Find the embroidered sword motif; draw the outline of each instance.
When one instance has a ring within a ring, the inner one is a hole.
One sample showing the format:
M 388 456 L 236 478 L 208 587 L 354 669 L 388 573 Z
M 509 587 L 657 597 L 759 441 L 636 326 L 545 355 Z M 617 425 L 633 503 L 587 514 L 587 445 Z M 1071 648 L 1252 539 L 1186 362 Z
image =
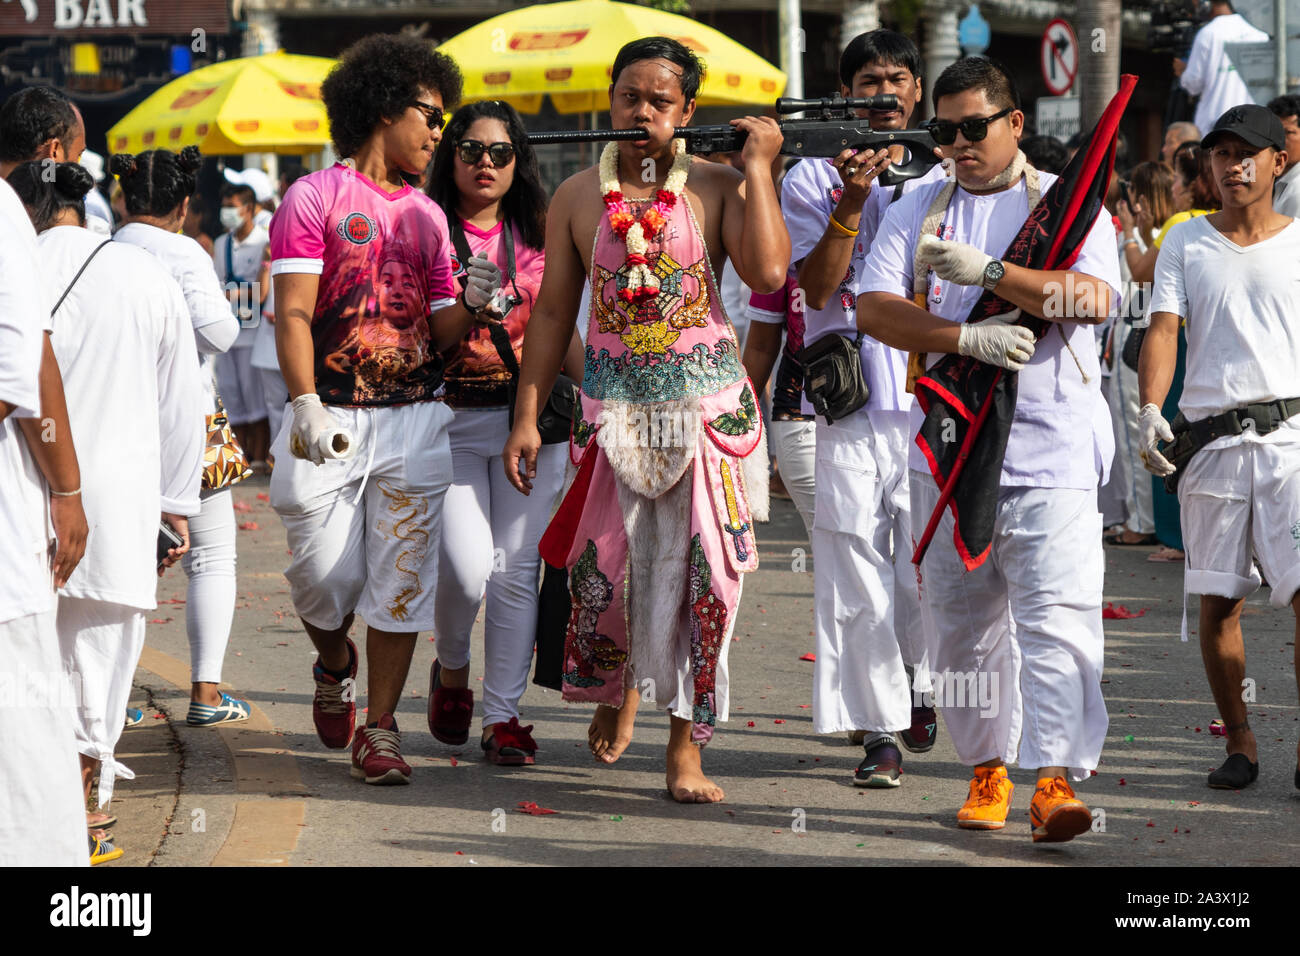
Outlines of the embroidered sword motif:
M 728 518 L 728 522 L 723 529 L 732 535 L 738 561 L 745 562 L 748 558 L 748 553 L 743 535 L 749 530 L 749 524 L 741 521 L 738 510 L 735 491 L 730 468 L 727 461 L 723 459 L 720 463 L 720 472 L 724 493 Z

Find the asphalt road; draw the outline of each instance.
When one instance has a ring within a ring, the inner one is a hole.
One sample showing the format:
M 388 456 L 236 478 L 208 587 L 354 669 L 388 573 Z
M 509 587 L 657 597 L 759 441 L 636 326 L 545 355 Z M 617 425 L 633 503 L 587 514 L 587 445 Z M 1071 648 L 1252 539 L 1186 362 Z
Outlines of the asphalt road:
M 255 703 L 258 719 L 237 728 L 200 729 L 185 727 L 188 661 L 181 575 L 166 576 L 137 681 L 147 727 L 125 733 L 120 752 L 138 779 L 119 782 L 114 803 L 126 856 L 113 865 L 486 865 L 985 864 L 1142 866 L 1292 864 L 1300 854 L 1300 793 L 1292 784 L 1300 713 L 1296 700 L 1292 614 L 1269 609 L 1266 590 L 1255 594 L 1246 610 L 1247 673 L 1257 684 L 1250 717 L 1260 739 L 1262 778 L 1244 792 L 1209 791 L 1204 776 L 1222 760 L 1222 740 L 1208 733 L 1215 712 L 1195 641 L 1179 642 L 1182 566 L 1146 562 L 1150 548 L 1108 548 L 1105 600 L 1143 615 L 1106 621 L 1105 691 L 1111 724 L 1099 774 L 1077 788 L 1097 817 L 1094 831 L 1066 844 L 1033 846 L 1027 824 L 1033 773 L 1012 769 L 1016 790 L 1006 830 L 982 833 L 959 830 L 954 821 L 970 780 L 942 728 L 932 753 L 906 757 L 902 787 L 888 791 L 855 789 L 850 776 L 862 753 L 841 738 L 813 736 L 810 717 L 812 664 L 799 658 L 813 649 L 811 548 L 791 504 L 774 500 L 772 522 L 760 529 L 761 569 L 747 579 L 731 653 L 733 710 L 705 752 L 706 769 L 727 791 L 722 805 L 679 806 L 665 795 L 663 772 L 667 717 L 642 710 L 633 744 L 613 767 L 595 765 L 584 742 L 591 709 L 531 684 L 521 704 L 541 748 L 535 767 L 497 768 L 480 759 L 475 726 L 468 746 L 451 749 L 430 737 L 424 715 L 433 638 L 422 634 L 398 718 L 414 782 L 406 787 L 371 787 L 350 779 L 348 752 L 323 749 L 310 723 L 312 649 L 290 606 L 281 572 L 288 558 L 281 524 L 264 499 L 266 480 L 239 485 L 239 603 L 224 677 L 235 693 Z M 472 686 L 481 678 L 482 618 L 475 632 Z M 556 812 L 526 814 L 527 804 Z

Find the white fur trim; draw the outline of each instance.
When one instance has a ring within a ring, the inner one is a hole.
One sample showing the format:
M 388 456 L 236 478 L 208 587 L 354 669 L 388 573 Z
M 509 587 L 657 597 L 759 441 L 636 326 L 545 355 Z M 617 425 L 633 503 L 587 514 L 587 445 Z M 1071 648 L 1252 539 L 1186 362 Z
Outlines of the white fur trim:
M 747 502 L 754 522 L 765 523 L 769 521 L 770 501 L 769 493 L 770 463 L 767 447 L 767 438 L 766 429 L 762 431 L 759 441 L 749 455 L 742 459 L 742 473 Z
M 697 452 L 701 422 L 698 398 L 688 398 L 679 401 L 661 402 L 650 405 L 612 401 L 603 402 L 597 421 L 596 439 L 605 453 L 617 478 L 634 493 L 653 500 L 675 485 L 687 471 Z

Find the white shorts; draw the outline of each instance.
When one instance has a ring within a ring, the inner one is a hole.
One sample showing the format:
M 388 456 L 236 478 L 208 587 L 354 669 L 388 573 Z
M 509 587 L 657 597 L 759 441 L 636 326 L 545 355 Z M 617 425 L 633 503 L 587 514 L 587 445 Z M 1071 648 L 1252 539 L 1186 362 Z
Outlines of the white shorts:
M 385 631 L 408 632 L 433 629 L 443 499 L 453 476 L 447 429 L 453 413 L 441 402 L 423 402 L 392 407 L 364 408 L 325 406 L 341 425 L 351 431 L 356 450 L 350 459 L 316 465 L 291 455 L 287 445 L 294 419 L 287 413 L 272 448 L 276 463 L 270 486 L 271 504 L 284 522 L 293 560 L 285 572 L 297 614 L 315 627 L 334 631 L 355 610 L 370 626 Z
M 1186 466 L 1178 490 L 1186 557 L 1185 592 L 1240 599 L 1254 592 L 1262 581 L 1251 556 L 1257 557 L 1272 587 L 1271 604 L 1279 608 L 1289 605 L 1300 586 L 1300 442 L 1245 441 L 1226 447 L 1199 451 Z
M 233 347 L 225 353 L 216 356 L 215 363 L 217 387 L 230 424 L 235 427 L 251 424 L 267 417 L 260 375 L 251 365 L 252 347 Z

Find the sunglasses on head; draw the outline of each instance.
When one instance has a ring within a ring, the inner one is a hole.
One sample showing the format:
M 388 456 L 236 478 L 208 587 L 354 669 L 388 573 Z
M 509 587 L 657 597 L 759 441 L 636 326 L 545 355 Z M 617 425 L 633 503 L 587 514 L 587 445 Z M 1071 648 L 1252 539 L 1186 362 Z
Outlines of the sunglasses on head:
M 461 140 L 456 147 L 458 156 L 466 165 L 473 165 L 477 163 L 486 151 L 493 166 L 499 168 L 511 163 L 515 156 L 515 148 L 511 142 L 499 142 L 488 145 L 475 140 Z
M 968 142 L 979 142 L 986 138 L 989 124 L 1011 113 L 1015 107 L 1008 107 L 989 117 L 964 120 L 959 123 L 936 119 L 930 121 L 923 127 L 928 130 L 939 145 L 947 146 L 954 144 L 959 130 Z
M 424 114 L 429 130 L 440 130 L 444 129 L 449 119 L 449 115 L 440 109 L 418 101 L 412 101 L 409 105 L 415 108 Z

